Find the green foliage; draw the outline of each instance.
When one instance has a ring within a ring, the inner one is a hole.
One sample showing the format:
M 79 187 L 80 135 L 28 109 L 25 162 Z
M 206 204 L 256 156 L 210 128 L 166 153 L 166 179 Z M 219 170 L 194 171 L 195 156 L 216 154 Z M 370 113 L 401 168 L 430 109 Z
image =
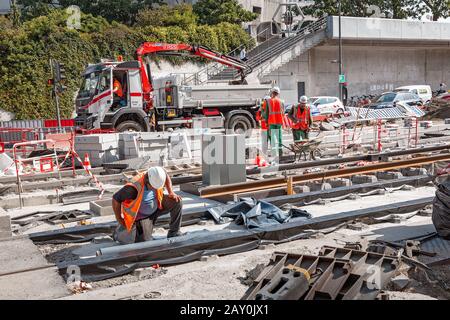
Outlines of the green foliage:
M 193 6 L 195 14 L 199 17 L 199 22 L 202 24 L 206 24 L 213 25 L 225 22 L 236 24 L 251 21 L 257 18 L 258 15 L 246 10 L 239 4 L 237 0 L 198 0 Z
M 134 24 L 137 16 L 140 11 L 148 8 L 152 8 L 156 5 L 161 4 L 163 0 L 136 0 L 132 1 L 128 0 L 98 0 L 94 1 L 90 0 L 59 0 L 60 4 L 65 7 L 72 5 L 79 6 L 82 12 L 89 13 L 95 16 L 102 16 L 110 22 L 115 21 L 129 25 Z
M 40 16 L 49 14 L 51 10 L 55 8 L 55 0 L 16 0 L 16 2 L 22 9 L 21 15 L 23 20 L 29 20 Z
M 400 19 L 404 19 L 411 16 L 411 12 L 406 10 L 412 0 L 341 0 L 341 11 L 343 16 L 366 17 L 378 17 Z M 303 11 L 307 14 L 311 14 L 317 17 L 325 15 L 338 15 L 338 0 L 317 0 L 314 5 L 309 7 Z
M 49 59 L 53 58 L 65 64 L 68 90 L 61 96 L 61 109 L 63 117 L 70 117 L 74 108 L 74 97 L 80 85 L 80 75 L 87 64 L 97 62 L 102 58 L 115 58 L 119 55 L 123 55 L 125 59 L 133 59 L 136 48 L 143 42 L 190 43 L 204 45 L 221 52 L 229 52 L 242 43 L 251 48 L 255 43 L 239 25 L 224 23 L 213 26 L 189 24 L 182 27 L 176 25 L 167 27 L 155 26 L 130 27 L 116 22 L 111 23 L 102 18 L 87 14 L 81 14 L 81 30 L 71 30 L 67 28 L 67 13 L 63 10 L 53 9 L 46 15 L 35 18 L 25 22 L 17 28 L 7 18 L 0 18 L 0 88 L 0 108 L 15 113 L 18 119 L 55 118 L 55 106 L 50 94 L 51 90 L 46 81 L 51 77 Z
M 174 26 L 178 26 L 182 28 L 185 28 L 191 25 L 195 25 L 197 22 L 197 16 L 193 13 L 193 9 L 191 5 L 183 4 L 171 7 L 167 6 L 162 6 L 158 8 L 154 9 L 148 9 L 140 11 L 137 16 L 135 26 L 140 27 L 153 26 L 151 27 Z
M 411 16 L 417 18 L 422 16 L 426 14 L 431 14 L 434 22 L 441 18 L 446 18 L 450 17 L 450 0 L 410 0 L 410 8 L 408 12 Z

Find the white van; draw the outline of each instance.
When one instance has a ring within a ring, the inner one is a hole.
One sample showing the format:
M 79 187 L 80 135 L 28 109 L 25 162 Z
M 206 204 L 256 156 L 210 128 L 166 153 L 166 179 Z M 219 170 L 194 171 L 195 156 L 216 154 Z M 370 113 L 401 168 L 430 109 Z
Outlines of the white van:
M 424 104 L 428 104 L 431 102 L 432 98 L 432 91 L 431 86 L 427 85 L 416 85 L 412 86 L 406 86 L 400 87 L 395 89 L 394 92 L 407 92 L 412 93 L 418 95 L 423 102 Z

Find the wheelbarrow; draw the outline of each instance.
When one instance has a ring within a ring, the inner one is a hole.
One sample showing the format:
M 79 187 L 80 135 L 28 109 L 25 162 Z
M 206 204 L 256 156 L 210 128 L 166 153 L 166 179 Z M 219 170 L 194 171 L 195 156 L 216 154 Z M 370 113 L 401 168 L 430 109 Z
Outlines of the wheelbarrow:
M 319 147 L 322 142 L 322 140 L 318 138 L 306 140 L 301 141 L 297 141 L 289 146 L 283 145 L 282 146 L 293 153 L 294 153 L 294 160 L 295 162 L 299 161 L 316 160 L 322 156 L 322 151 Z

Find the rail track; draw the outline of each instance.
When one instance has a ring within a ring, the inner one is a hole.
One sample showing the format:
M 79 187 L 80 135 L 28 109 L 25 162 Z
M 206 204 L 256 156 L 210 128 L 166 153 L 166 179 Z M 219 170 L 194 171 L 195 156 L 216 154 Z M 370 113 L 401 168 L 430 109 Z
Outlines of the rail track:
M 255 181 L 248 181 L 243 183 L 239 183 L 220 186 L 212 186 L 199 189 L 199 195 L 203 198 L 209 198 L 225 196 L 232 194 L 248 193 L 262 190 L 278 188 L 286 186 L 288 182 L 293 185 L 307 182 L 337 178 L 343 178 L 356 175 L 361 175 L 369 173 L 392 170 L 411 167 L 416 167 L 441 161 L 450 161 L 450 153 L 441 154 L 410 159 L 386 162 L 372 164 L 360 167 L 354 167 L 335 170 L 330 170 L 314 173 L 307 173 L 299 175 L 294 175 L 287 178 L 273 178 Z
M 318 161 L 308 161 L 297 163 L 288 163 L 273 167 L 261 168 L 255 167 L 247 169 L 247 176 L 274 173 L 304 169 L 324 167 L 345 164 L 350 164 L 362 161 L 368 162 L 383 161 L 388 161 L 390 158 L 426 154 L 436 152 L 450 151 L 450 144 L 436 146 L 402 150 L 383 153 L 317 160 Z M 21 180 L 23 181 L 21 191 L 26 192 L 38 189 L 43 190 L 63 188 L 69 186 L 78 186 L 87 185 L 92 182 L 92 178 L 87 176 L 81 176 L 73 177 L 70 172 L 64 172 L 62 179 L 56 180 L 57 174 L 39 174 L 32 176 L 24 176 Z M 201 164 L 197 163 L 176 165 L 164 167 L 172 178 L 174 185 L 179 185 L 187 183 L 193 183 L 202 181 Z M 144 171 L 140 170 L 126 171 L 122 173 L 102 175 L 103 172 L 101 168 L 94 169 L 99 181 L 105 184 L 121 184 L 130 179 L 137 174 Z M 3 192 L 18 192 L 16 181 L 16 177 L 1 177 L 0 182 Z M 84 170 L 78 170 L 75 172 L 79 175 L 83 174 Z M 51 178 L 53 181 L 46 181 Z

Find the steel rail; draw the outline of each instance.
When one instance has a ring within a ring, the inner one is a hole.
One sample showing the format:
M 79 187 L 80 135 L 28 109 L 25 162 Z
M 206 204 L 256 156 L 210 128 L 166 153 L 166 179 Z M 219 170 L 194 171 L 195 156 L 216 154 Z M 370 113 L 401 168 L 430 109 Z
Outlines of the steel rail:
M 360 161 L 374 161 L 384 159 L 391 157 L 419 154 L 424 153 L 450 150 L 450 144 L 445 145 L 401 150 L 384 153 L 380 153 L 357 156 L 352 156 L 340 158 L 333 158 L 314 161 L 308 161 L 297 163 L 281 164 L 277 167 L 257 168 L 248 168 L 246 174 L 249 175 L 274 173 L 284 171 L 319 167 L 323 166 L 357 162 Z M 67 186 L 86 184 L 90 182 L 91 178 L 89 177 L 66 178 L 59 181 L 40 181 L 46 179 L 52 176 L 41 174 L 43 175 L 29 176 L 24 176 L 29 182 L 22 186 L 24 191 L 29 191 L 37 189 L 49 189 L 60 188 Z M 128 172 L 106 175 L 99 175 L 98 178 L 102 183 L 120 183 L 125 182 L 128 178 L 126 176 L 136 171 L 128 171 Z M 202 180 L 202 174 L 194 174 L 196 175 L 176 176 L 172 177 L 172 181 L 174 185 L 178 185 L 188 183 L 198 182 Z M 15 181 L 17 177 L 0 177 L 0 183 L 10 188 L 17 188 Z M 193 173 L 202 169 L 197 166 L 190 169 L 183 169 L 170 171 L 170 168 L 175 166 L 168 166 L 169 175 L 176 175 L 180 173 Z M 84 169 L 76 171 L 79 174 L 85 172 Z M 93 168 L 99 173 L 102 168 Z
M 336 170 L 329 170 L 322 172 L 304 174 L 292 176 L 292 183 L 295 184 L 327 179 L 348 177 L 353 175 L 392 170 L 409 167 L 415 167 L 442 161 L 450 160 L 450 154 L 446 153 L 427 157 L 423 157 L 403 160 L 387 162 L 373 164 L 362 167 L 355 167 Z M 240 193 L 249 192 L 282 187 L 286 186 L 286 179 L 284 178 L 272 178 L 263 180 L 232 184 L 220 186 L 207 187 L 199 190 L 199 193 L 202 198 L 208 198 Z

